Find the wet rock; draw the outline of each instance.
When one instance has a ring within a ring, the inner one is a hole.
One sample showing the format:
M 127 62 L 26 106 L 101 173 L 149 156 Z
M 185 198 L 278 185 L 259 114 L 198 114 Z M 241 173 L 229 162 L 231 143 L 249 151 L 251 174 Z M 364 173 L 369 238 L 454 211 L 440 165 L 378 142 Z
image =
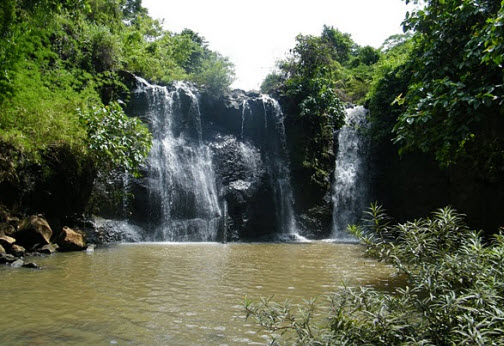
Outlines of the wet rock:
M 9 250 L 16 241 L 17 240 L 13 238 L 5 235 L 1 236 L 0 237 L 0 244 L 5 250 Z
M 86 243 L 82 234 L 75 231 L 65 226 L 62 230 L 58 238 L 57 243 L 59 246 L 59 251 L 81 251 L 86 249 Z
M 19 245 L 15 244 L 13 244 L 9 251 L 9 253 L 17 257 L 21 257 L 25 256 L 25 248 Z
M 24 265 L 24 261 L 22 259 L 18 259 L 16 260 L 10 264 L 12 267 L 17 268 L 22 267 Z
M 53 244 L 47 244 L 37 249 L 37 252 L 44 254 L 50 255 L 54 253 L 56 251 L 57 247 Z
M 27 262 L 29 263 L 25 263 L 21 266 L 24 268 L 39 269 L 41 269 L 37 264 L 32 262 Z
M 14 262 L 18 259 L 16 257 L 10 254 L 2 253 L 0 253 L 0 264 L 9 264 Z
M 45 255 L 45 254 L 34 251 L 29 251 L 31 252 L 25 252 L 25 256 L 28 257 L 44 257 Z
M 26 219 L 22 222 L 19 229 L 15 234 L 15 238 L 17 239 L 17 243 L 27 248 L 31 248 L 35 245 L 38 244 L 42 246 L 50 244 L 50 239 L 53 233 L 52 230 L 46 220 L 42 217 L 38 215 L 34 215 Z
M 0 235 L 4 235 L 11 236 L 16 232 L 16 228 L 12 225 L 8 223 L 1 223 L 0 226 Z
M 9 216 L 7 219 L 7 224 L 11 225 L 14 229 L 14 231 L 17 231 L 20 223 L 21 223 L 21 219 L 15 216 Z

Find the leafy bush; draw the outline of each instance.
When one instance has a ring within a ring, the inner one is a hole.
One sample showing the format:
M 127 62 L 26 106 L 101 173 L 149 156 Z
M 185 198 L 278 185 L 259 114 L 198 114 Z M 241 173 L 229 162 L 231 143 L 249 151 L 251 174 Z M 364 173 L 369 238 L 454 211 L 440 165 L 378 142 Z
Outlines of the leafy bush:
M 152 137 L 146 126 L 137 118 L 129 118 L 124 112 L 118 103 L 111 103 L 110 105 L 99 108 L 94 108 L 88 111 L 79 111 L 80 120 L 84 125 L 87 130 L 87 146 L 102 172 L 111 171 L 115 169 L 120 169 L 131 172 L 135 175 L 138 175 L 138 169 L 140 165 L 147 156 L 151 146 Z
M 368 288 L 352 288 L 346 287 L 328 298 L 329 311 L 313 301 L 308 302 L 296 311 L 288 304 L 277 304 L 265 299 L 258 303 L 245 302 L 245 310 L 248 318 L 252 317 L 265 329 L 283 335 L 283 339 L 273 340 L 273 344 L 287 343 L 307 345 L 394 345 L 403 344 L 426 345 L 504 345 L 504 273 L 501 268 L 504 258 L 504 235 L 499 233 L 490 244 L 484 244 L 478 232 L 469 230 L 463 221 L 463 215 L 448 207 L 437 211 L 429 218 L 393 225 L 381 207 L 372 204 L 367 219 L 362 226 L 350 226 L 349 230 L 361 239 L 366 247 L 366 254 L 395 267 L 398 275 L 404 276 L 408 283 L 391 293 L 381 292 Z M 324 317 L 316 317 L 323 313 Z

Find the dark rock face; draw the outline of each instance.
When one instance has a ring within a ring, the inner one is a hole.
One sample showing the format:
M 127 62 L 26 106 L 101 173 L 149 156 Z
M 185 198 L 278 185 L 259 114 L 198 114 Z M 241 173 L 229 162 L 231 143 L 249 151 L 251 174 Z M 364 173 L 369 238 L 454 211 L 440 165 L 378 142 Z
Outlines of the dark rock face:
M 500 226 L 504 225 L 504 216 L 501 211 L 504 204 L 504 187 L 502 183 L 489 181 L 478 175 L 478 172 L 473 169 L 468 169 L 463 162 L 448 169 L 441 169 L 436 161 L 428 155 L 419 153 L 410 153 L 400 158 L 397 153 L 397 148 L 388 143 L 375 144 L 373 155 L 373 195 L 375 200 L 382 204 L 397 221 L 402 222 L 420 217 L 426 216 L 435 209 L 450 205 L 462 213 L 466 214 L 469 226 L 475 229 L 482 229 L 489 235 L 495 233 Z
M 59 246 L 58 250 L 63 252 L 70 251 L 81 251 L 86 249 L 86 243 L 82 234 L 75 231 L 65 226 L 58 237 L 57 242 L 58 246 Z
M 57 146 L 49 148 L 41 152 L 43 165 L 21 159 L 23 156 L 15 148 L 7 147 L 5 143 L 0 143 L 0 161 L 17 161 L 15 172 L 16 179 L 3 179 L 0 183 L 0 202 L 14 212 L 41 213 L 50 218 L 64 219 L 83 212 L 88 204 L 96 174 L 96 170 L 91 160 L 78 155 L 70 148 L 66 146 Z M 0 222 L 5 222 L 13 225 L 16 218 L 4 221 L 0 214 Z
M 21 225 L 19 230 L 15 233 L 16 243 L 26 248 L 31 249 L 35 245 L 43 246 L 49 244 L 53 233 L 51 228 L 45 219 L 37 215 L 33 215 L 23 221 Z
M 299 116 L 294 115 L 296 107 L 293 103 L 293 100 L 287 97 L 279 97 L 279 101 L 286 113 L 285 122 L 285 128 L 288 152 L 290 163 L 291 173 L 295 204 L 295 212 L 298 217 L 298 221 L 300 234 L 311 239 L 321 239 L 326 238 L 330 235 L 332 227 L 332 215 L 331 184 L 334 177 L 334 166 L 335 158 L 334 154 L 337 150 L 337 136 L 330 142 L 321 143 L 320 151 L 325 153 L 319 163 L 326 171 L 327 174 L 324 183 L 320 183 L 314 182 L 311 178 L 313 170 L 306 167 L 304 162 L 305 158 L 305 149 L 308 145 L 310 139 Z

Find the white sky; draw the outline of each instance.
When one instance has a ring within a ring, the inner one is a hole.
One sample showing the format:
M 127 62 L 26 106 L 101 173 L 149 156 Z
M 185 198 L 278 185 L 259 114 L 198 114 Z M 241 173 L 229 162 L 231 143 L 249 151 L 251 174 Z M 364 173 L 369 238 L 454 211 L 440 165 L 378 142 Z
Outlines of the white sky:
M 263 79 L 274 67 L 277 60 L 284 57 L 288 50 L 294 47 L 296 35 L 300 33 L 319 35 L 324 24 L 333 26 L 343 32 L 350 33 L 354 41 L 361 46 L 370 45 L 378 48 L 389 35 L 402 33 L 401 24 L 407 9 L 404 1 L 398 0 L 268 0 L 243 1 L 239 0 L 180 0 L 176 1 L 156 0 L 143 0 L 143 6 L 147 8 L 153 18 L 164 19 L 164 28 L 177 33 L 188 27 L 207 39 L 210 48 L 228 57 L 235 64 L 236 80 L 231 87 L 245 89 L 258 89 Z

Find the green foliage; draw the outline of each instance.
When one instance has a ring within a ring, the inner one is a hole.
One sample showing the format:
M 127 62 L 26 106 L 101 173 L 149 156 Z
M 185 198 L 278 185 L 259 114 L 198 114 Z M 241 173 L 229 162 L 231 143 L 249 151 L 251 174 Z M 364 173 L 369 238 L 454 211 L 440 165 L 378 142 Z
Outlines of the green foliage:
M 391 141 L 394 135 L 392 131 L 397 119 L 405 110 L 405 105 L 395 101 L 397 97 L 406 94 L 411 76 L 411 71 L 407 68 L 406 63 L 413 45 L 409 35 L 394 35 L 385 41 L 383 48 L 385 52 L 379 62 L 374 65 L 373 77 L 370 85 L 368 97 L 368 106 L 370 110 L 370 118 L 373 125 L 371 128 L 371 136 L 378 141 L 382 140 Z
M 360 238 L 364 244 L 368 255 L 392 265 L 408 283 L 391 293 L 377 291 L 370 288 L 353 288 L 345 287 L 328 298 L 327 304 L 323 305 L 310 301 L 296 310 L 288 304 L 276 304 L 267 299 L 255 304 L 246 300 L 245 309 L 248 318 L 252 317 L 265 329 L 281 334 L 283 338 L 273 340 L 273 344 L 283 343 L 305 345 L 457 345 L 502 345 L 504 338 L 504 316 L 503 307 L 504 274 L 500 268 L 504 257 L 504 235 L 500 234 L 489 244 L 484 244 L 478 233 L 469 230 L 463 221 L 463 216 L 449 207 L 436 211 L 431 217 L 393 226 L 381 206 L 373 205 L 363 226 L 350 226 L 350 231 Z
M 504 124 L 502 118 L 504 97 L 502 61 L 503 46 L 502 41 L 503 4 L 499 1 L 433 1 L 425 1 L 425 7 L 408 14 L 404 24 L 406 29 L 415 30 L 413 50 L 407 62 L 408 68 L 413 71 L 407 93 L 399 96 L 398 101 L 406 106 L 405 111 L 399 117 L 394 129 L 396 135 L 395 140 L 405 150 L 420 150 L 434 153 L 439 162 L 444 165 L 449 165 L 461 159 L 470 159 L 476 167 L 490 175 L 500 174 L 504 160 L 504 144 L 501 138 Z
M 276 72 L 272 72 L 266 76 L 264 80 L 261 84 L 260 89 L 261 92 L 266 94 L 273 91 L 278 89 L 281 87 L 283 80 L 282 76 L 278 73 Z
M 210 95 L 219 96 L 227 89 L 234 79 L 233 64 L 226 58 L 217 53 L 211 52 L 207 52 L 205 58 L 202 62 L 201 67 L 191 78 L 193 80 L 208 91 Z
M 100 165 L 100 171 L 105 172 L 111 171 L 118 168 L 129 171 L 138 176 L 138 168 L 149 153 L 152 138 L 146 126 L 137 118 L 131 118 L 126 115 L 118 103 L 114 102 L 107 106 L 99 108 L 93 108 L 87 111 L 79 111 L 80 120 L 84 125 L 87 130 L 87 146 L 92 155 L 95 157 L 95 161 Z
M 31 1 L 9 0 L 0 3 L 0 140 L 16 148 L 38 163 L 42 158 L 41 153 L 51 146 L 67 146 L 79 153 L 87 153 L 93 157 L 98 168 L 108 171 L 115 167 L 134 171 L 148 150 L 149 133 L 135 120 L 128 120 L 114 102 L 119 99 L 127 100 L 127 89 L 122 82 L 120 70 L 129 70 L 155 82 L 169 82 L 180 79 L 192 80 L 210 87 L 215 94 L 222 93 L 232 82 L 233 67 L 227 59 L 209 50 L 204 39 L 188 29 L 177 35 L 163 29 L 159 22 L 149 17 L 140 0 L 68 0 L 64 1 L 42 0 Z

